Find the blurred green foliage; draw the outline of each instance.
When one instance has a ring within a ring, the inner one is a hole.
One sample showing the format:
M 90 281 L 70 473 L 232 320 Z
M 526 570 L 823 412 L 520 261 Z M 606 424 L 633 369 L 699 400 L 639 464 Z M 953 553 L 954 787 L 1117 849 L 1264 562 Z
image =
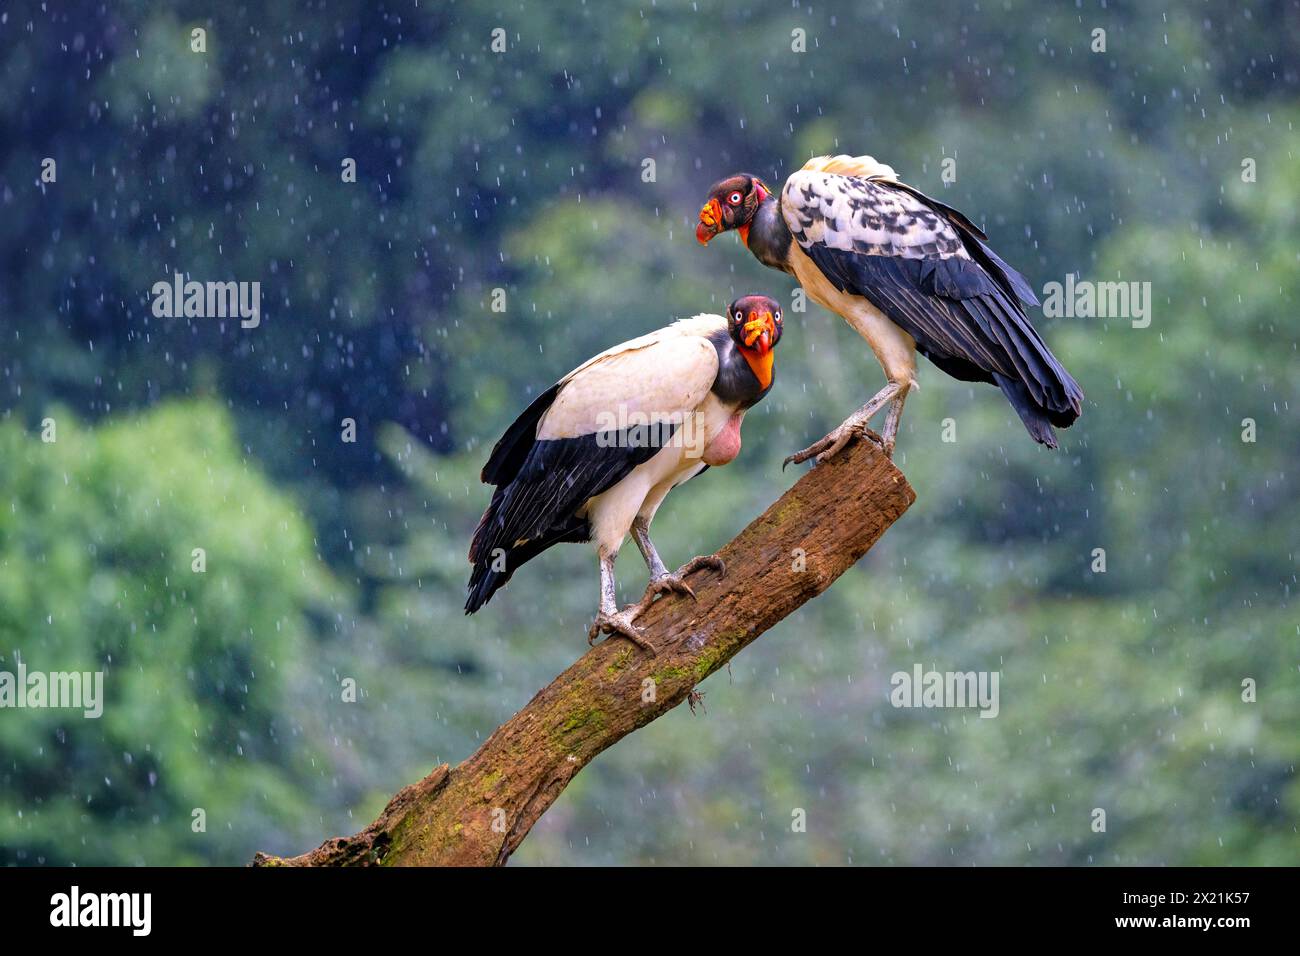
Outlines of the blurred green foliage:
M 51 409 L 48 441 L 35 440 L 12 421 L 0 427 L 0 669 L 16 674 L 19 659 L 29 671 L 103 671 L 103 714 L 95 720 L 65 709 L 6 710 L 0 723 L 0 861 L 100 863 L 191 862 L 242 848 L 251 833 L 308 832 L 294 817 L 294 793 L 312 785 L 312 749 L 302 741 L 302 723 L 286 705 L 298 698 L 310 651 L 310 616 L 328 614 L 337 586 L 314 552 L 310 528 L 292 502 L 273 488 L 241 455 L 227 416 L 207 403 L 177 402 L 119 423 L 88 430 L 63 409 Z M 204 810 L 206 832 L 192 832 L 193 810 Z
M 870 153 L 976 220 L 1036 287 L 1066 278 L 1150 282 L 1154 308 L 1148 329 L 1121 319 L 1036 319 L 1090 400 L 1054 455 L 1034 445 L 996 390 L 948 380 L 927 364 L 904 417 L 897 458 L 920 498 L 864 562 L 705 684 L 707 716 L 675 711 L 617 746 L 580 775 L 515 856 L 522 863 L 1296 863 L 1300 682 L 1296 661 L 1297 306 L 1300 302 L 1300 6 L 1295 0 L 958 4 L 871 2 L 844 8 L 771 3 L 369 4 L 354 0 L 303 11 L 272 4 L 13 11 L 0 26 L 0 76 L 21 95 L 0 100 L 0 667 L 104 668 L 109 702 L 100 721 L 0 710 L 0 858 L 6 862 L 244 862 L 254 849 L 291 852 L 365 825 L 392 792 L 442 760 L 459 761 L 577 654 L 597 595 L 594 556 L 574 546 L 543 555 L 474 619 L 461 617 L 467 538 L 488 496 L 476 477 L 488 447 L 535 392 L 604 346 L 755 290 L 790 301 L 791 279 L 762 267 L 729 237 L 700 250 L 690 230 L 707 185 L 738 168 L 778 181 L 815 152 Z M 839 319 L 813 307 L 789 316 L 773 394 L 748 417 L 742 457 L 675 494 L 656 521 L 656 541 L 670 563 L 718 547 L 794 480 L 778 463 L 855 409 L 881 382 L 870 351 Z M 152 317 L 147 290 L 171 274 L 262 282 L 263 325 Z M 1001 671 L 1001 712 L 895 710 L 888 702 L 889 675 L 913 666 Z M 619 570 L 630 598 L 645 575 L 630 547 Z M 189 52 L 191 27 L 208 30 L 208 53 Z M 57 418 L 59 442 L 41 443 L 39 420 Z M 57 184 L 38 181 L 45 156 L 58 158 Z M 190 832 L 192 808 L 208 809 L 208 834 Z M 206 575 L 188 570 L 194 546 L 208 549 Z M 357 159 L 357 183 L 340 181 L 342 158 Z M 358 442 L 340 441 L 342 418 L 356 418 Z M 507 30 L 506 53 L 488 49 L 494 27 Z M 807 833 L 790 832 L 793 809 L 807 811 Z M 361 688 L 355 704 L 339 698 L 346 677 Z M 1258 681 L 1258 703 L 1242 701 L 1243 679 Z

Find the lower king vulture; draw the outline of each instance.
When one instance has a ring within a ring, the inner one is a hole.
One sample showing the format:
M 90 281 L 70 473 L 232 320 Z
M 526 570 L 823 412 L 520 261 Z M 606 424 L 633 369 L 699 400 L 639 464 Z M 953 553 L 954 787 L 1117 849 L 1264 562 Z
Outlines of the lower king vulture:
M 843 317 L 870 345 L 886 373 L 887 385 L 829 435 L 786 461 L 826 460 L 856 436 L 876 436 L 866 428 L 870 417 L 889 406 L 880 444 L 892 454 L 904 400 L 916 383 L 916 351 L 959 380 L 997 384 L 1036 441 L 1056 448 L 1054 427 L 1068 427 L 1080 416 L 1083 393 L 1031 324 L 1024 309 L 1039 304 L 1026 280 L 987 245 L 987 236 L 964 215 L 899 181 L 893 169 L 867 156 L 814 158 L 788 178 L 778 194 L 757 177 L 740 172 L 715 183 L 700 214 L 695 236 L 702 244 L 733 228 L 757 260 L 795 276 L 811 299 Z
M 615 346 L 580 365 L 533 401 L 497 442 L 481 474 L 483 482 L 497 487 L 472 539 L 466 613 L 477 612 L 522 564 L 560 542 L 592 542 L 598 554 L 601 584 L 599 610 L 588 637 L 593 641 L 600 632 L 620 634 L 649 649 L 633 622 L 658 595 L 672 590 L 694 596 L 683 577 L 700 566 L 722 567 L 715 557 L 696 558 L 674 573 L 668 571 L 650 539 L 649 526 L 669 491 L 712 466 L 727 464 L 740 452 L 740 427 L 746 411 L 766 395 L 774 378 L 774 349 L 782 334 L 782 313 L 775 300 L 753 294 L 736 300 L 724 316 L 700 315 Z M 615 598 L 614 560 L 630 531 L 646 561 L 652 579 L 641 601 L 619 612 Z

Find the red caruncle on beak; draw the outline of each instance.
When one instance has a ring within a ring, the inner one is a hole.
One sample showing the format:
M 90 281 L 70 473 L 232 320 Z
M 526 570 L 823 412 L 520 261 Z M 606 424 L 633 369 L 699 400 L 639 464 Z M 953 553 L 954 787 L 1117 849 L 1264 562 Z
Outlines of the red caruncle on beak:
M 751 313 L 749 319 L 743 327 L 743 340 L 746 347 L 755 348 L 762 354 L 766 353 L 771 349 L 775 334 L 775 326 L 773 314 L 768 310 L 761 313 Z
M 696 240 L 702 244 L 706 244 L 721 231 L 722 223 L 722 217 L 720 205 L 716 197 L 711 199 L 701 209 L 696 230 Z

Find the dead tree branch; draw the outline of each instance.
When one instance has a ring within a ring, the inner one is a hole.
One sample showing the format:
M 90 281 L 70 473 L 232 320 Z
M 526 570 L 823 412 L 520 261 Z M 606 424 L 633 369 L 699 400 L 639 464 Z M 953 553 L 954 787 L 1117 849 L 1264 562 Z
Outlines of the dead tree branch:
M 724 576 L 703 568 L 689 578 L 699 601 L 677 595 L 660 598 L 641 619 L 645 635 L 659 653 L 652 657 L 618 637 L 597 645 L 556 678 L 458 767 L 440 766 L 422 780 L 399 791 L 375 822 L 353 837 L 334 838 L 304 855 L 285 859 L 258 853 L 254 866 L 419 865 L 502 865 L 575 775 L 606 748 L 680 704 L 696 686 L 766 630 L 823 591 L 862 556 L 915 499 L 915 493 L 895 466 L 871 443 L 857 442 L 835 459 L 810 471 L 718 553 L 728 568 Z

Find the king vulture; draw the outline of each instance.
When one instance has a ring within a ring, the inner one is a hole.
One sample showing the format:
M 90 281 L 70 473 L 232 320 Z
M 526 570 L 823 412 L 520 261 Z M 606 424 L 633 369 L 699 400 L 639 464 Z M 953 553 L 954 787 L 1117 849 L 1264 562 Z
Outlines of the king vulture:
M 891 455 L 904 401 L 915 380 L 917 350 L 954 378 L 997 384 L 1036 441 L 1055 449 L 1054 427 L 1068 427 L 1080 416 L 1083 393 L 1031 324 L 1024 309 L 1039 303 L 1025 279 L 987 246 L 987 236 L 961 213 L 899 181 L 893 169 L 870 158 L 842 156 L 814 158 L 788 178 L 778 194 L 756 176 L 740 173 L 717 182 L 700 213 L 695 237 L 704 245 L 721 232 L 734 229 L 759 262 L 793 275 L 813 300 L 843 317 L 868 342 L 887 375 L 887 385 L 831 433 L 786 461 L 826 460 L 856 436 L 870 435 Z M 888 404 L 882 437 L 867 430 L 868 420 Z
M 559 542 L 592 542 L 598 554 L 601 584 L 599 610 L 588 636 L 592 642 L 600 632 L 621 634 L 654 653 L 633 623 L 658 595 L 672 590 L 694 596 L 683 577 L 701 566 L 723 571 L 716 557 L 696 558 L 673 574 L 668 571 L 647 534 L 654 515 L 671 489 L 710 468 L 733 460 L 741 448 L 740 427 L 747 410 L 766 395 L 774 380 L 774 349 L 783 332 L 780 305 L 766 296 L 752 295 L 733 301 L 726 316 L 699 315 L 610 348 L 579 366 L 535 399 L 494 446 L 480 479 L 496 488 L 471 540 L 467 614 L 479 610 L 522 564 Z M 619 612 L 615 600 L 614 560 L 630 531 L 650 569 L 651 581 L 641 601 Z

